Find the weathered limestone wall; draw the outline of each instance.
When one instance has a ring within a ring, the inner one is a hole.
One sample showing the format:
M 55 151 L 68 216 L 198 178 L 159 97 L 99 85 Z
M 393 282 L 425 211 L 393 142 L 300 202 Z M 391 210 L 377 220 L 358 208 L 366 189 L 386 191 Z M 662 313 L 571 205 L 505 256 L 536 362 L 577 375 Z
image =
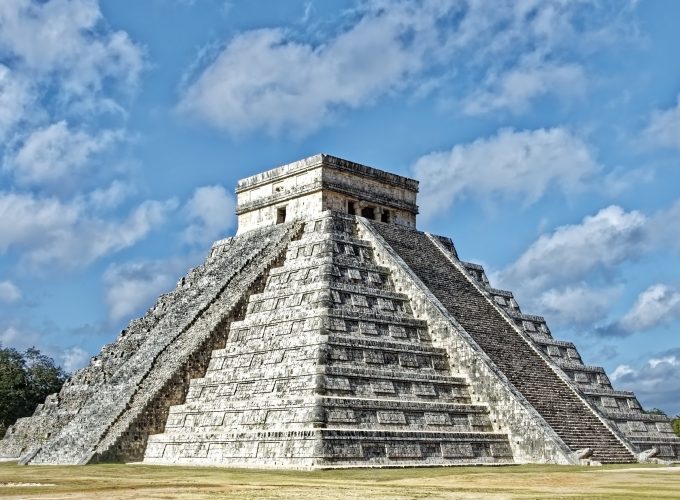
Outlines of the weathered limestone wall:
M 417 184 L 411 180 L 389 174 L 380 176 L 377 171 L 358 179 L 357 172 L 348 165 L 343 165 L 343 160 L 332 158 L 328 163 L 328 167 L 324 169 L 322 174 L 324 189 L 323 209 L 347 214 L 347 201 L 355 201 L 357 209 L 356 215 L 361 215 L 361 209 L 365 207 L 374 207 L 376 214 L 376 220 L 381 220 L 380 216 L 383 211 L 389 211 L 390 222 L 408 227 L 415 228 L 415 215 L 418 211 L 416 203 Z
M 417 181 L 323 154 L 314 156 L 264 172 L 240 181 L 237 190 L 239 233 L 279 222 L 276 211 L 285 207 L 287 220 L 314 217 L 323 211 L 330 210 L 348 213 L 348 202 L 354 202 L 357 215 L 365 207 L 373 208 L 378 221 L 383 213 L 394 223 L 414 228 L 417 211 L 416 198 L 418 187 Z
M 445 350 L 431 346 L 427 323 L 413 319 L 407 295 L 395 291 L 387 269 L 375 265 L 370 245 L 354 236 L 355 218 L 326 212 L 324 217 L 307 220 L 303 237 L 289 245 L 284 265 L 272 270 L 262 293 L 251 295 L 244 320 L 233 322 L 225 348 L 214 351 L 206 375 L 191 382 L 185 403 L 171 407 L 164 433 L 150 436 L 145 456 L 146 463 L 222 465 L 256 467 L 314 468 L 323 467 L 433 465 L 509 463 L 512 459 L 506 434 L 493 431 L 486 406 L 471 403 L 466 379 L 451 373 Z
M 415 217 L 410 211 L 395 207 L 391 204 L 383 203 L 382 205 L 375 202 L 366 201 L 360 198 L 355 194 L 338 193 L 333 191 L 323 190 L 323 209 L 343 213 L 347 213 L 348 207 L 348 201 L 353 201 L 355 205 L 356 214 L 360 216 L 364 207 L 371 207 L 374 211 L 376 220 L 380 220 L 385 211 L 390 222 L 396 224 L 408 227 L 415 228 Z
M 454 369 L 467 377 L 470 382 L 474 399 L 489 405 L 492 423 L 497 431 L 508 433 L 514 460 L 519 463 L 547 463 L 570 464 L 579 463 L 571 451 L 522 395 L 514 389 L 505 376 L 449 313 L 446 309 L 377 232 L 371 225 L 359 219 L 359 236 L 372 244 L 377 263 L 390 269 L 396 288 L 411 297 L 411 304 L 416 317 L 427 321 L 431 329 L 433 343 L 446 349 Z
M 462 262 L 468 275 L 484 288 L 496 305 L 504 310 L 511 319 L 549 360 L 555 370 L 561 371 L 564 378 L 570 380 L 576 390 L 600 413 L 602 418 L 607 418 L 612 428 L 618 428 L 624 437 L 639 454 L 651 449 L 656 449 L 654 456 L 666 460 L 680 460 L 680 438 L 675 435 L 669 419 L 663 416 L 646 413 L 642 408 L 634 393 L 614 389 L 603 367 L 585 365 L 576 346 L 572 343 L 554 339 L 543 317 L 522 313 L 511 292 L 492 288 L 482 267 L 476 264 Z
M 170 310 L 174 296 L 179 290 L 162 295 L 144 317 L 133 320 L 120 334 L 116 341 L 104 346 L 99 354 L 93 358 L 88 366 L 75 372 L 66 382 L 59 393 L 48 396 L 44 404 L 37 406 L 33 416 L 20 419 L 7 430 L 4 439 L 0 440 L 0 460 L 16 460 L 21 456 L 30 457 L 52 436 L 59 432 L 78 412 L 85 402 L 95 394 L 100 386 L 104 384 L 119 367 L 125 364 L 134 353 L 146 340 L 147 335 Z M 185 279 L 192 280 L 199 279 L 203 272 L 203 267 L 199 266 L 189 272 Z
M 281 208 L 285 209 L 286 213 L 284 221 L 287 222 L 298 219 L 305 219 L 311 214 L 318 213 L 323 210 L 322 195 L 319 183 L 318 190 L 313 191 L 311 186 L 304 187 L 309 190 L 307 194 L 292 196 L 289 198 L 282 196 L 270 205 L 253 204 L 253 208 L 247 212 L 243 213 L 239 215 L 239 229 L 237 234 L 242 234 L 245 232 L 279 223 L 278 218 L 278 209 Z M 296 182 L 292 178 L 291 182 Z
M 21 460 L 25 463 L 86 463 L 96 457 L 116 458 L 119 451 L 122 459 L 132 457 L 144 448 L 145 432 L 154 427 L 158 418 L 149 405 L 156 404 L 162 413 L 174 401 L 182 398 L 182 387 L 173 386 L 172 379 L 182 382 L 192 372 L 199 373 L 207 359 L 199 353 L 208 349 L 230 316 L 236 314 L 250 287 L 255 286 L 258 279 L 276 260 L 300 226 L 296 223 L 272 227 L 220 242 L 213 249 L 206 263 L 180 281 L 171 301 L 162 303 L 156 307 L 167 310 L 141 340 L 133 343 L 135 347 L 128 356 L 124 350 L 129 346 L 126 332 L 109 349 L 112 361 L 102 357 L 100 372 L 106 375 L 94 378 L 87 397 L 70 420 L 58 428 L 41 444 L 32 442 L 23 446 L 25 450 Z M 122 364 L 118 358 L 126 358 Z

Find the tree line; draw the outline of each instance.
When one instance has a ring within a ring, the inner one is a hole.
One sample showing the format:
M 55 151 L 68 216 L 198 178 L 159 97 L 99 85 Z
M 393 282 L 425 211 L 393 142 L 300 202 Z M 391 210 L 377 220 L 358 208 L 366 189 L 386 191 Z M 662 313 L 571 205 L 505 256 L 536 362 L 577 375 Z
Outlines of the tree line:
M 32 415 L 37 405 L 44 402 L 46 396 L 59 391 L 69 375 L 61 367 L 57 366 L 52 358 L 43 354 L 33 346 L 22 353 L 13 348 L 4 348 L 0 344 L 0 439 L 4 434 L 7 428 L 15 422 L 18 418 Z

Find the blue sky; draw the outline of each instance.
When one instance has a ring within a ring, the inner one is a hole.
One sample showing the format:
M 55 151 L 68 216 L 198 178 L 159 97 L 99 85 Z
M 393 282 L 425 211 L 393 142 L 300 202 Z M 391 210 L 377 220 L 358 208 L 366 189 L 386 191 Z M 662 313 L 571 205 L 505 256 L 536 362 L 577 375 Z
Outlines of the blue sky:
M 235 232 L 233 187 L 239 178 L 322 151 L 421 180 L 419 228 L 452 237 L 463 259 L 483 263 L 495 287 L 512 289 L 525 312 L 546 315 L 555 337 L 576 341 L 587 363 L 605 366 L 618 388 L 636 390 L 644 405 L 680 413 L 680 81 L 678 58 L 680 2 L 535 0 L 513 1 L 306 1 L 254 2 L 192 0 L 5 0 L 0 3 L 0 343 L 22 349 L 34 344 L 71 370 L 81 366 L 203 257 L 212 241 Z

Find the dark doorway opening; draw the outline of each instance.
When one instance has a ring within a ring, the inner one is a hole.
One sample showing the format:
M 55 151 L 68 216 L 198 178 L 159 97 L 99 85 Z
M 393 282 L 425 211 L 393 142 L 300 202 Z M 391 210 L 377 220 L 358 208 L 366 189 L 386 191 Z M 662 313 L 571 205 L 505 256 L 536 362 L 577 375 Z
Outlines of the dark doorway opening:
M 282 207 L 277 209 L 276 224 L 281 224 L 285 222 L 286 218 L 286 207 Z
M 347 213 L 350 215 L 356 215 L 356 205 L 354 201 L 347 201 Z
M 390 222 L 390 215 L 391 215 L 389 210 L 383 209 L 383 210 L 381 214 L 381 222 L 388 223 Z
M 370 219 L 375 219 L 375 208 L 373 207 L 363 207 L 361 211 L 361 216 Z

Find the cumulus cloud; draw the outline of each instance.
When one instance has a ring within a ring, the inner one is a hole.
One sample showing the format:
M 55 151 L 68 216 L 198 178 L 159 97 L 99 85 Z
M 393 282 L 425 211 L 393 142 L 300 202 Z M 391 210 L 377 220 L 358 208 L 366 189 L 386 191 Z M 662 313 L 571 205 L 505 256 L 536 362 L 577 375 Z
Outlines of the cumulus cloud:
M 262 128 L 278 132 L 289 126 L 306 133 L 325 121 L 338 106 L 352 108 L 369 102 L 377 96 L 398 87 L 412 74 L 421 68 L 425 51 L 431 48 L 436 39 L 435 17 L 449 9 L 435 5 L 431 2 L 421 9 L 405 2 L 398 2 L 388 9 L 371 11 L 347 31 L 319 46 L 294 41 L 289 33 L 282 29 L 263 29 L 241 33 L 231 40 L 217 57 L 187 89 L 180 104 L 180 110 L 199 116 L 212 124 L 232 132 Z
M 467 196 L 482 196 L 486 198 L 507 198 L 517 200 L 522 204 L 530 204 L 542 197 L 552 185 L 566 193 L 581 189 L 586 181 L 601 169 L 587 144 L 564 128 L 552 128 L 523 131 L 503 129 L 493 136 L 476 140 L 472 143 L 456 145 L 450 150 L 430 153 L 418 159 L 412 167 L 413 174 L 420 182 L 422 215 L 425 219 L 447 209 L 456 201 Z
M 654 112 L 651 117 L 643 135 L 649 144 L 666 148 L 680 150 L 680 95 L 679 93 L 675 106 L 665 110 Z
M 602 335 L 619 336 L 649 329 L 660 324 L 680 318 L 680 293 L 667 285 L 653 285 L 641 294 L 633 308 L 619 321 L 605 323 L 609 306 L 622 292 L 621 286 L 615 284 L 622 265 L 658 251 L 678 247 L 677 235 L 680 230 L 680 200 L 666 208 L 648 215 L 635 210 L 629 211 L 614 205 L 599 210 L 596 214 L 585 216 L 579 223 L 560 226 L 539 236 L 518 258 L 501 270 L 490 273 L 492 285 L 513 290 L 520 301 L 531 309 L 545 314 L 550 320 L 560 324 L 580 327 L 590 324 L 600 324 L 594 330 Z
M 601 335 L 624 336 L 639 332 L 644 332 L 659 326 L 668 324 L 680 318 L 680 291 L 667 285 L 658 283 L 650 286 L 639 295 L 630 310 L 620 319 L 597 330 Z
M 22 294 L 19 288 L 12 282 L 8 280 L 3 280 L 5 281 L 0 281 L 0 302 L 9 303 L 15 302 L 21 298 Z
M 123 139 L 125 133 L 116 129 L 102 129 L 97 118 L 100 112 L 123 111 L 116 99 L 129 95 L 136 86 L 144 66 L 144 49 L 133 42 L 125 32 L 112 30 L 105 22 L 96 0 L 7 0 L 0 3 L 0 149 L 3 169 L 11 174 L 15 183 L 14 190 L 0 192 L 0 254 L 12 249 L 22 252 L 22 262 L 41 267 L 54 264 L 70 267 L 85 265 L 102 256 L 129 246 L 143 238 L 153 224 L 160 223 L 170 206 L 165 202 L 148 202 L 134 209 L 127 218 L 107 217 L 102 212 L 117 206 L 124 195 L 121 181 L 66 200 L 15 189 L 40 187 L 43 193 L 62 191 L 49 191 L 53 187 L 73 186 L 73 180 L 83 177 L 97 157 Z
M 184 262 L 170 260 L 168 261 L 148 261 L 132 262 L 121 264 L 113 264 L 107 270 L 104 276 L 109 319 L 115 321 L 129 317 L 148 308 L 161 293 L 170 290 L 185 266 Z
M 59 90 L 65 99 L 101 91 L 107 80 L 118 80 L 129 86 L 135 85 L 143 66 L 143 51 L 133 43 L 125 32 L 120 31 L 108 32 L 99 28 L 103 18 L 96 0 L 54 0 L 47 2 L 39 2 L 31 0 L 5 0 L 0 5 L 0 51 L 11 55 L 21 67 L 35 75 L 55 75 L 59 77 Z
M 410 89 L 420 96 L 437 89 L 448 101 L 461 102 L 468 112 L 477 114 L 504 108 L 517 109 L 528 106 L 533 99 L 552 93 L 566 97 L 581 94 L 587 85 L 585 68 L 566 58 L 566 54 L 602 46 L 603 37 L 593 36 L 611 30 L 620 5 L 601 9 L 591 2 L 570 3 L 561 1 L 523 2 L 503 0 L 490 9 L 485 1 L 463 2 L 428 0 L 421 2 L 372 0 L 349 12 L 340 29 L 326 30 L 329 35 L 313 42 L 304 39 L 304 34 L 273 28 L 245 31 L 228 40 L 205 65 L 202 51 L 198 60 L 206 67 L 196 75 L 188 77 L 178 109 L 232 133 L 263 129 L 275 132 L 308 133 L 327 121 L 339 110 L 372 104 L 380 97 Z M 470 80 L 460 75 L 475 75 Z
M 133 185 L 117 180 L 105 187 L 97 188 L 85 195 L 85 202 L 95 210 L 106 210 L 114 208 L 120 205 L 123 200 L 135 191 Z
M 77 346 L 73 346 L 64 350 L 60 355 L 62 368 L 67 372 L 71 373 L 80 368 L 84 367 L 87 363 L 90 357 L 85 350 Z
M 647 330 L 661 324 L 680 318 L 680 291 L 663 284 L 656 284 L 651 286 L 640 294 L 632 308 L 621 320 L 621 325 L 625 330 L 633 332 Z
M 621 291 L 620 287 L 592 288 L 584 283 L 571 285 L 561 288 L 551 288 L 540 293 L 537 298 L 528 302 L 529 306 L 545 315 L 550 317 L 552 324 L 557 325 L 583 326 L 602 321 L 607 315 L 612 302 L 617 298 Z
M 34 0 L 6 0 L 0 3 L 0 129 L 0 153 L 4 148 L 4 167 L 13 170 L 20 182 L 33 183 L 59 176 L 73 167 L 81 168 L 92 153 L 106 148 L 119 131 L 87 132 L 81 124 L 73 129 L 65 126 L 64 119 L 88 121 L 100 113 L 126 113 L 118 101 L 129 96 L 135 88 L 145 64 L 144 49 L 134 43 L 124 31 L 112 31 L 106 24 L 96 0 L 53 0 L 46 2 Z
M 495 276 L 504 285 L 518 285 L 524 289 L 533 291 L 581 280 L 590 274 L 606 271 L 627 260 L 639 257 L 649 247 L 646 226 L 648 219 L 644 214 L 636 211 L 627 212 L 620 207 L 613 205 L 600 210 L 597 214 L 585 217 L 579 224 L 567 225 L 556 228 L 552 233 L 542 235 L 512 264 Z
M 5 160 L 5 169 L 12 171 L 17 181 L 22 184 L 37 184 L 50 183 L 79 173 L 92 164 L 90 162 L 94 155 L 108 148 L 123 138 L 122 131 L 105 130 L 92 135 L 80 130 L 72 130 L 64 120 L 58 122 L 32 132 L 17 151 L 9 158 Z
M 225 236 L 224 232 L 233 227 L 235 223 L 235 200 L 221 185 L 198 187 L 194 192 L 192 198 L 188 200 L 184 208 L 185 215 L 189 221 L 189 225 L 184 232 L 184 240 L 191 244 L 206 244 Z
M 21 351 L 34 346 L 40 346 L 42 340 L 41 335 L 34 331 L 25 329 L 14 325 L 7 325 L 0 328 L 0 345 L 14 348 Z
M 645 361 L 642 366 L 636 367 L 627 364 L 619 365 L 611 374 L 611 378 L 618 389 L 634 391 L 644 405 L 648 409 L 655 407 L 663 409 L 670 415 L 680 414 L 680 385 L 674 382 L 680 379 L 680 348 L 675 348 L 657 354 Z
M 63 202 L 55 198 L 38 197 L 32 194 L 0 192 L 0 254 L 14 247 L 23 250 L 22 261 L 37 269 L 56 264 L 68 269 L 82 267 L 103 256 L 134 245 L 165 220 L 168 214 L 175 209 L 177 204 L 174 200 L 160 201 L 147 201 L 140 204 L 124 220 L 108 219 L 91 215 L 88 205 L 80 200 Z
M 28 80 L 18 75 L 6 66 L 0 63 L 0 140 L 4 140 L 9 131 L 13 129 L 24 117 L 27 109 L 31 106 L 35 98 L 32 86 Z
M 536 67 L 522 66 L 510 70 L 499 75 L 493 75 L 488 78 L 482 90 L 475 92 L 464 100 L 464 112 L 471 115 L 483 114 L 502 109 L 508 109 L 514 112 L 525 111 L 534 99 L 551 94 L 556 94 L 563 97 L 576 97 L 584 95 L 587 83 L 584 67 L 573 63 L 557 65 L 548 63 L 542 63 Z

